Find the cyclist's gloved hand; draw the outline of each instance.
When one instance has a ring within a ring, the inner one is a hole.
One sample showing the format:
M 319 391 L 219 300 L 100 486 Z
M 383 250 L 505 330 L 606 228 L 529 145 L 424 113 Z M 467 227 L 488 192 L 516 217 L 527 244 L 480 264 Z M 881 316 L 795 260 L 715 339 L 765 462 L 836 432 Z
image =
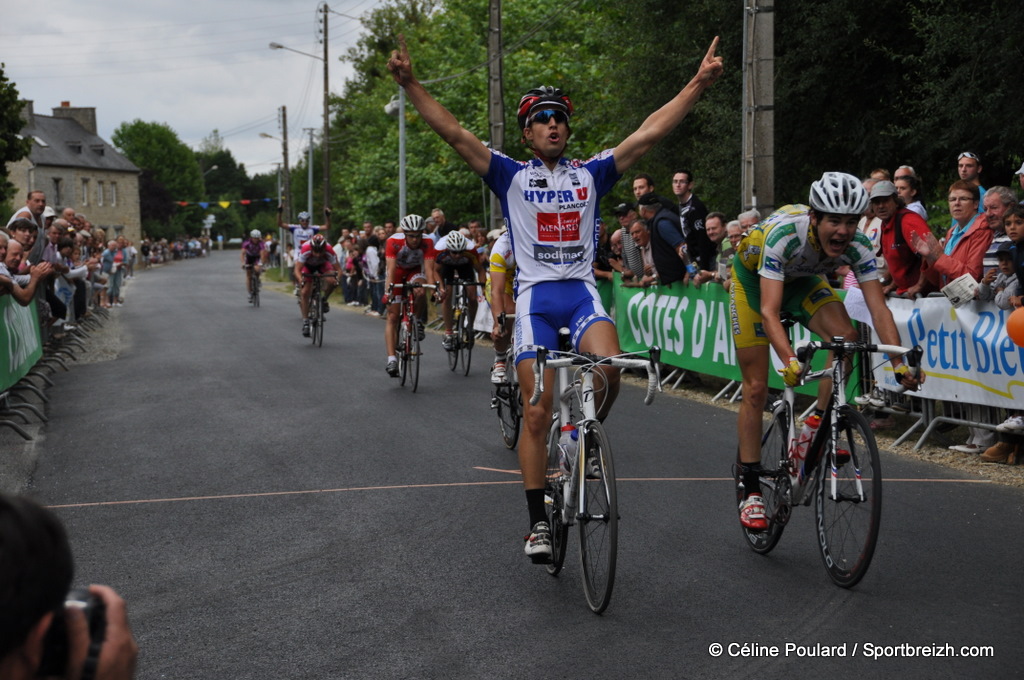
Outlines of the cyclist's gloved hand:
M 912 370 L 905 364 L 901 364 L 893 368 L 897 382 L 908 389 L 917 389 L 924 381 L 924 373 L 919 368 Z
M 795 356 L 790 358 L 787 366 L 779 371 L 787 387 L 793 387 L 798 385 L 801 371 L 801 365 Z
M 390 294 L 386 293 L 382 295 L 381 299 L 381 303 L 384 305 L 388 305 L 390 301 Z

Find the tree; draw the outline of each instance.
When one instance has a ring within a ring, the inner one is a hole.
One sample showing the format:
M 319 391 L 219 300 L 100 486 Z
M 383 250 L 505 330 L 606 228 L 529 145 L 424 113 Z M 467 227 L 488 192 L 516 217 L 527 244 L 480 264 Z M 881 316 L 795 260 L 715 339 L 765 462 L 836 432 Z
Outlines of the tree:
M 0 203 L 6 202 L 13 194 L 13 185 L 8 181 L 7 164 L 19 161 L 31 152 L 31 140 L 22 138 L 20 134 L 26 123 L 21 115 L 22 107 L 17 89 L 13 82 L 9 81 L 4 71 L 5 65 L 0 62 Z
M 186 213 L 177 212 L 175 202 L 201 200 L 205 195 L 201 173 L 193 151 L 180 140 L 171 127 L 164 123 L 143 122 L 137 119 L 130 123 L 122 123 L 113 133 L 112 142 L 129 160 L 142 169 L 151 171 L 153 182 L 163 187 L 167 194 L 153 193 L 154 200 L 171 200 L 170 217 L 166 219 L 167 211 L 153 207 L 150 214 L 175 232 L 198 233 L 200 225 Z

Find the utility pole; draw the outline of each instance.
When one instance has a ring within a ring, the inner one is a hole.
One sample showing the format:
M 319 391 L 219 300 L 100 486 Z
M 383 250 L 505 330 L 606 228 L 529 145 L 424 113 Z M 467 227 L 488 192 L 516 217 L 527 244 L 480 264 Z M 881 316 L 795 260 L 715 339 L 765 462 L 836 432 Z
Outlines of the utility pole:
M 323 18 L 323 59 L 324 63 L 323 84 L 323 134 L 322 147 L 323 169 L 323 204 L 325 208 L 331 207 L 330 173 L 330 142 L 329 97 L 328 20 L 329 6 L 325 2 L 322 8 Z
M 310 224 L 316 224 L 316 219 L 313 208 L 313 170 L 314 148 L 314 136 L 315 128 L 304 128 L 304 132 L 309 132 L 309 143 L 307 164 L 308 168 L 307 193 L 308 208 L 307 209 L 310 215 Z
M 743 87 L 743 128 L 741 183 L 741 203 L 744 209 L 757 208 L 764 217 L 774 209 L 774 25 L 774 9 L 780 0 L 744 0 Z
M 489 11 L 488 51 L 489 115 L 490 147 L 498 152 L 503 151 L 504 130 L 505 126 L 503 96 L 502 41 L 501 0 L 490 0 Z M 490 202 L 491 222 L 487 227 L 488 231 L 499 226 L 502 221 L 499 199 L 492 192 Z
M 280 121 L 282 133 L 283 157 L 283 170 L 284 174 L 283 187 L 283 214 L 285 223 L 290 224 L 292 219 L 291 207 L 292 208 L 289 162 L 287 112 L 286 106 L 281 106 L 280 111 Z

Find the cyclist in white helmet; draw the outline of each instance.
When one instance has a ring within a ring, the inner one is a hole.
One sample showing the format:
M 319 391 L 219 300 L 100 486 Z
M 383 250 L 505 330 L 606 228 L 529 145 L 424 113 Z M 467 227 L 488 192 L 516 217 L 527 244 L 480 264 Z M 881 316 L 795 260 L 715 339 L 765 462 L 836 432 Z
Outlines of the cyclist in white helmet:
M 786 365 L 780 372 L 787 385 L 797 384 L 799 365 L 787 331 L 780 322 L 783 311 L 823 338 L 844 337 L 851 341 L 858 338 L 845 307 L 826 279 L 840 266 L 848 265 L 857 278 L 881 343 L 901 345 L 899 333 L 885 300 L 871 242 L 856 226 L 869 201 L 860 179 L 842 172 L 827 172 L 810 187 L 809 205 L 786 205 L 749 230 L 733 256 L 730 308 L 737 359 L 742 375 L 742 401 L 738 419 L 740 472 L 746 497 L 739 507 L 741 525 L 756 532 L 768 528 L 759 481 L 762 416 L 766 402 L 771 346 Z M 805 421 L 801 442 L 814 432 L 830 396 L 831 382 L 824 379 L 819 385 L 818 410 Z M 901 383 L 913 390 L 925 377 L 913 378 L 899 357 L 891 361 Z
M 479 301 L 484 296 L 485 272 L 482 258 L 465 235 L 458 230 L 453 230 L 438 239 L 435 245 L 436 254 L 435 259 L 439 280 L 443 287 L 438 292 L 438 297 L 442 304 L 442 316 L 444 324 L 444 333 L 442 344 L 445 350 L 451 349 L 453 338 L 452 296 L 447 287 L 457 278 L 461 281 L 480 285 L 466 289 L 469 296 L 469 306 L 470 320 L 475 319 Z
M 387 354 L 386 371 L 390 377 L 398 377 L 399 371 L 396 353 L 400 306 L 404 293 L 402 288 L 396 288 L 392 291 L 391 286 L 406 283 L 435 284 L 435 271 L 434 260 L 436 254 L 432 240 L 424 237 L 425 227 L 424 219 L 420 215 L 411 214 L 403 217 L 400 223 L 401 230 L 387 239 L 385 246 L 386 269 L 385 276 L 385 293 L 381 301 L 387 310 L 385 329 L 385 341 Z M 423 288 L 413 288 L 412 293 L 413 307 L 417 320 L 417 332 L 420 342 L 424 339 L 428 308 Z
M 575 349 L 611 357 L 620 352 L 616 328 L 600 301 L 593 275 L 600 201 L 641 157 L 681 123 L 703 93 L 723 72 L 722 58 L 716 56 L 717 36 L 704 56 L 696 73 L 673 98 L 649 115 L 639 127 L 616 145 L 582 161 L 566 157 L 573 103 L 561 89 L 549 85 L 529 90 L 519 101 L 516 126 L 534 158 L 522 163 L 487 147 L 432 96 L 415 77 L 405 40 L 399 35 L 399 49 L 393 51 L 387 67 L 425 122 L 478 174 L 501 201 L 518 269 L 515 284 L 517 311 L 514 335 L 517 373 L 524 396 L 533 393 L 536 347 L 557 348 L 559 327 L 569 327 Z M 535 563 L 550 563 L 552 550 L 544 496 L 547 450 L 545 441 L 551 421 L 552 389 L 547 389 L 536 405 L 524 404 L 523 428 L 518 453 L 530 522 L 523 552 Z M 598 416 L 603 419 L 609 412 L 619 388 L 619 370 L 607 368 L 599 379 Z M 554 371 L 548 371 L 542 379 L 553 386 Z
M 241 249 L 241 263 L 243 268 L 246 272 L 246 284 L 250 303 L 252 300 L 252 278 L 254 270 L 259 271 L 261 267 L 266 265 L 268 254 L 267 246 L 261 237 L 261 232 L 257 229 L 253 229 L 250 233 L 248 238 L 243 242 Z

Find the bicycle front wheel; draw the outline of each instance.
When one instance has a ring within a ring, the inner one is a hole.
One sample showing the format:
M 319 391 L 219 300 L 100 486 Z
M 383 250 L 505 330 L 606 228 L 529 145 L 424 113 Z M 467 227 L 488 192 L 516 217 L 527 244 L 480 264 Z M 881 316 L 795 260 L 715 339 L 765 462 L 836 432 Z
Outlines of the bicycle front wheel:
M 464 309 L 461 316 L 458 329 L 459 349 L 463 370 L 464 376 L 468 376 L 470 369 L 471 358 L 474 341 L 474 331 L 468 309 Z
M 419 375 L 421 350 L 421 344 L 418 333 L 418 322 L 414 320 L 411 325 L 409 336 L 409 345 L 410 349 L 409 356 L 409 367 L 412 390 L 415 394 L 416 390 L 417 392 Z
M 398 344 L 397 349 L 399 370 L 400 382 L 401 387 L 405 385 L 409 374 L 410 348 L 410 331 L 408 321 L 404 319 L 400 322 Z
M 611 597 L 616 569 L 618 514 L 615 478 L 609 441 L 603 428 L 597 421 L 586 423 L 585 432 L 581 433 L 581 444 L 584 448 L 581 466 L 577 460 L 578 469 L 573 471 L 579 483 L 580 505 L 581 511 L 577 518 L 579 529 L 581 563 L 584 579 L 584 589 L 589 606 L 593 612 L 600 614 L 607 608 Z
M 254 276 L 252 286 L 253 293 L 252 298 L 252 302 L 253 306 L 258 308 L 260 305 L 260 276 Z
M 563 568 L 568 536 L 568 525 L 564 522 L 563 512 L 565 501 L 563 494 L 563 484 L 566 480 L 562 475 L 560 468 L 559 451 L 559 438 L 560 432 L 558 421 L 554 420 L 549 431 L 547 443 L 548 448 L 545 493 L 545 504 L 552 542 L 552 562 L 546 566 L 549 574 L 556 576 Z
M 882 498 L 882 478 L 879 455 L 875 438 L 864 415 L 845 405 L 839 412 L 837 446 L 834 458 L 831 451 L 820 463 L 819 487 L 816 499 L 817 530 L 820 553 L 829 576 L 837 585 L 847 588 L 854 586 L 862 579 L 870 565 L 876 545 L 880 523 Z
M 781 537 L 790 513 L 790 486 L 787 459 L 788 430 L 790 419 L 788 406 L 784 405 L 773 412 L 772 417 L 762 437 L 761 454 L 761 464 L 763 472 L 759 481 L 768 519 L 768 528 L 760 532 L 752 531 L 740 525 L 749 546 L 758 554 L 767 554 L 775 547 Z M 740 481 L 737 465 L 736 479 L 737 483 L 737 503 L 742 502 L 744 494 L 739 485 Z
M 314 315 L 312 333 L 312 343 L 318 347 L 322 346 L 324 318 L 323 309 L 323 302 L 322 297 L 317 290 L 314 305 Z
M 520 431 L 521 414 L 520 393 L 517 384 L 505 384 L 496 386 L 496 399 L 500 430 L 505 447 L 512 450 L 516 445 Z

